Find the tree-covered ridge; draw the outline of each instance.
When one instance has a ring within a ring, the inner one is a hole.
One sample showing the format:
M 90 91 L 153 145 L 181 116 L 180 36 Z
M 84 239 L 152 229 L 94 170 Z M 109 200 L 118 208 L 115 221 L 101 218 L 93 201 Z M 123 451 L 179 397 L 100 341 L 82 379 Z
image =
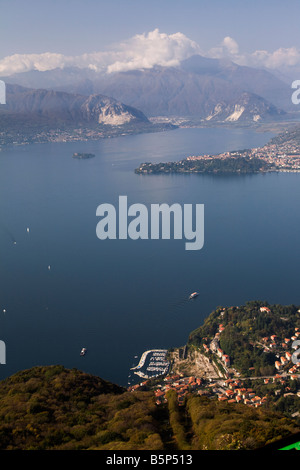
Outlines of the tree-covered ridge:
M 278 305 L 270 305 L 266 302 L 250 301 L 243 306 L 226 308 L 220 307 L 211 313 L 202 326 L 193 331 L 190 335 L 188 344 L 201 348 L 209 343 L 215 338 L 217 332 L 220 347 L 230 358 L 231 364 L 244 375 L 272 375 L 275 371 L 276 354 L 285 354 L 285 348 L 291 347 L 292 338 L 296 339 L 300 329 L 300 307 L 293 305 L 286 306 Z
M 254 157 L 250 158 L 243 156 L 238 156 L 225 158 L 218 158 L 217 156 L 212 159 L 202 159 L 196 160 L 185 159 L 177 162 L 157 163 L 142 163 L 135 171 L 135 173 L 140 174 L 178 173 L 255 173 L 272 169 L 272 166 L 262 159 Z
M 188 396 L 182 406 L 178 405 L 176 394 L 172 390 L 168 395 L 168 402 L 162 406 L 156 406 L 154 393 L 148 391 L 130 392 L 99 378 L 74 369 L 68 370 L 61 366 L 34 367 L 35 368 L 18 373 L 0 383 L 0 449 L 37 450 L 59 449 L 64 450 L 193 450 L 253 449 L 300 431 L 295 422 L 281 414 L 263 409 L 254 409 L 241 404 L 225 403 L 199 396 Z
M 159 436 L 156 432 L 154 420 L 151 414 L 155 408 L 154 400 L 151 393 L 131 394 L 124 389 L 92 375 L 75 370 L 68 370 L 60 366 L 50 366 L 48 367 L 38 367 L 18 373 L 0 383 L 0 449 L 99 449 L 113 448 L 118 449 L 124 449 L 144 447 L 150 448 L 162 445 Z
M 293 421 L 275 412 L 260 408 L 254 409 L 242 404 L 220 402 L 204 397 L 190 397 L 187 401 L 186 408 L 191 420 L 194 431 L 192 439 L 192 449 L 215 450 L 253 450 L 262 447 L 299 430 Z

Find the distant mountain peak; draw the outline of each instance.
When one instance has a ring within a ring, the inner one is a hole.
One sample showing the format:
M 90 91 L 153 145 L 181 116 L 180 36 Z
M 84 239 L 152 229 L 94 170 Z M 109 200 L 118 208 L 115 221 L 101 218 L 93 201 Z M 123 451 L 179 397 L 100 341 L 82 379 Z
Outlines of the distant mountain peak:
M 82 95 L 78 93 L 68 93 L 63 91 L 59 91 L 43 89 L 31 89 L 15 85 L 7 84 L 7 104 L 3 110 L 16 113 L 20 113 L 29 115 L 39 115 L 53 120 L 58 119 L 67 122 L 91 122 L 110 125 L 121 125 L 134 121 L 149 122 L 146 116 L 140 111 L 130 106 L 128 106 L 112 98 L 99 94 L 93 94 L 89 96 Z

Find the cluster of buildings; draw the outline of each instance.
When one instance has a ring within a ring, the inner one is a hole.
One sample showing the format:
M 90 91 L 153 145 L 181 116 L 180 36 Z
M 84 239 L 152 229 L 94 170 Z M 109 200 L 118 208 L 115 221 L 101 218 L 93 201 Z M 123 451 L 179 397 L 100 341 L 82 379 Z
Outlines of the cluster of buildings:
M 256 394 L 252 388 L 245 388 L 240 380 L 228 379 L 223 382 L 224 383 L 215 390 L 219 401 L 226 401 L 229 403 L 242 403 L 256 407 L 263 405 L 267 400 L 267 396 L 261 397 L 256 395 Z
M 157 406 L 167 402 L 166 395 L 169 390 L 175 390 L 177 394 L 179 406 L 183 404 L 184 399 L 187 394 L 192 393 L 201 396 L 206 396 L 219 399 L 217 401 L 232 403 L 242 403 L 254 407 L 259 407 L 265 404 L 268 399 L 267 394 L 261 397 L 256 394 L 253 388 L 245 387 L 243 383 L 243 379 L 232 379 L 234 378 L 216 380 L 212 379 L 206 380 L 192 376 L 185 377 L 180 375 L 171 375 L 164 378 L 155 388 L 154 392 Z M 276 383 L 279 387 L 284 387 L 284 396 L 292 395 L 288 385 L 289 377 L 277 374 L 276 376 L 262 379 L 265 384 L 272 384 Z M 149 381 L 145 381 L 129 388 L 128 391 L 135 391 L 143 388 L 147 386 Z M 275 396 L 283 392 L 279 389 L 274 391 Z M 299 377 L 291 375 L 292 380 L 296 380 Z M 296 395 L 300 397 L 299 390 Z
M 221 386 L 214 386 L 214 390 L 218 397 L 218 401 L 226 401 L 229 403 L 242 403 L 256 408 L 262 406 L 267 402 L 269 394 L 261 397 L 256 394 L 253 388 L 247 388 L 243 386 L 243 380 L 226 379 Z M 288 385 L 289 377 L 277 374 L 276 376 L 262 379 L 265 384 L 276 384 L 283 388 L 284 391 L 283 396 L 294 395 L 292 394 Z M 282 388 L 274 390 L 274 395 L 278 395 L 282 393 Z M 297 380 L 297 376 L 291 376 L 292 380 Z M 300 397 L 300 392 L 298 391 L 296 396 Z
M 204 343 L 203 346 L 204 350 L 208 353 L 210 351 L 211 351 L 217 355 L 217 356 L 222 362 L 225 367 L 225 371 L 230 365 L 230 358 L 220 347 L 219 341 L 220 337 L 220 335 L 224 329 L 224 328 L 223 324 L 220 324 L 216 333 L 212 341 L 211 341 L 209 347 L 208 345 Z
M 13 145 L 22 145 L 36 143 L 59 142 L 71 142 L 76 141 L 80 142 L 92 138 L 99 138 L 103 137 L 101 132 L 96 133 L 96 132 L 92 130 L 91 131 L 78 128 L 80 129 L 60 130 L 62 129 L 44 130 L 40 130 L 37 132 L 34 128 L 31 132 L 27 130 L 23 131 L 21 128 L 19 133 L 15 133 L 14 129 L 10 130 L 9 129 L 4 132 L 0 132 L 0 146 Z
M 206 396 L 210 398 L 217 398 L 219 402 L 238 403 L 242 403 L 255 408 L 263 406 L 268 401 L 268 395 L 258 396 L 255 392 L 254 388 L 245 387 L 242 379 L 236 379 L 232 378 L 224 379 L 210 379 L 206 380 L 192 376 L 185 377 L 177 374 L 165 377 L 154 389 L 156 405 L 161 405 L 167 402 L 166 394 L 170 390 L 176 390 L 179 405 L 182 405 L 187 394 L 192 394 L 202 396 Z M 283 393 L 284 396 L 295 395 L 290 391 L 289 384 L 289 376 L 284 376 L 277 374 L 277 376 L 259 379 L 266 384 L 275 384 L 282 388 L 276 389 L 272 392 L 275 396 Z M 129 388 L 128 391 L 135 391 L 147 387 L 149 381 L 145 381 Z M 291 379 L 296 381 L 298 376 L 292 374 Z M 300 390 L 295 394 L 300 398 Z
M 150 380 L 145 380 L 145 381 L 138 383 L 134 385 L 129 386 L 127 389 L 130 393 L 131 392 L 138 391 L 143 389 L 148 385 L 149 381 Z
M 208 154 L 197 156 L 190 156 L 185 159 L 188 161 L 199 161 L 204 160 L 202 161 L 212 160 L 216 158 L 222 159 L 226 159 L 233 156 L 234 152 L 226 152 L 216 155 L 212 155 Z
M 170 390 L 174 390 L 177 392 L 179 404 L 182 404 L 185 396 L 191 392 L 199 392 L 204 381 L 200 378 L 192 376 L 185 377 L 181 375 L 175 374 L 174 375 L 170 375 L 163 378 L 160 383 L 155 386 L 154 390 L 157 406 L 167 402 L 166 393 Z M 149 379 L 138 384 L 132 386 L 127 389 L 132 392 L 143 389 L 149 385 Z
M 263 338 L 257 342 L 257 346 L 262 347 L 265 352 L 272 352 L 276 355 L 275 367 L 278 371 L 275 376 L 243 378 L 230 366 L 230 358 L 220 347 L 220 336 L 225 328 L 224 324 L 219 323 L 215 334 L 211 340 L 206 339 L 207 344 L 203 344 L 204 352 L 213 353 L 216 360 L 223 368 L 224 378 L 208 376 L 199 377 L 183 375 L 179 373 L 162 377 L 155 385 L 148 380 L 128 388 L 132 391 L 141 389 L 148 386 L 154 391 L 156 404 L 160 405 L 167 402 L 166 394 L 170 390 L 176 390 L 179 405 L 182 405 L 187 394 L 217 398 L 220 402 L 237 403 L 242 403 L 256 408 L 264 405 L 270 396 L 282 396 L 295 395 L 300 398 L 299 380 L 300 376 L 300 356 L 298 363 L 293 356 L 293 349 L 300 339 L 300 328 L 296 327 L 291 337 L 281 338 L 274 334 Z M 272 313 L 268 307 L 262 306 L 259 311 L 267 313 Z M 296 381 L 296 387 L 291 391 L 290 380 Z M 220 314 L 221 319 L 227 309 L 223 308 Z M 259 387 L 263 385 L 270 385 L 268 389 Z M 149 353 L 141 359 L 141 363 L 145 363 L 145 358 Z M 257 390 L 264 390 L 263 397 Z M 296 350 L 300 352 L 300 346 Z M 251 384 L 249 389 L 249 379 Z
M 106 137 L 112 137 L 120 135 L 120 129 L 118 126 L 114 127 L 108 126 L 110 129 L 84 128 L 86 127 L 61 129 L 45 129 L 43 130 L 34 128 L 31 130 L 26 129 L 22 130 L 21 127 L 18 133 L 13 129 L 5 129 L 5 131 L 0 131 L 0 150 L 7 145 L 21 145 L 37 143 L 60 142 L 79 142 L 91 140 L 97 140 Z M 121 135 L 125 135 L 132 132 L 124 130 Z
M 298 327 L 295 327 L 294 334 L 289 338 L 285 338 L 281 340 L 274 334 L 269 337 L 263 337 L 261 345 L 264 349 L 264 352 L 269 352 L 271 351 L 276 354 L 277 359 L 274 365 L 278 371 L 285 371 L 291 374 L 300 374 L 300 359 L 295 363 L 293 363 L 293 353 L 296 352 L 291 350 L 300 349 L 300 345 L 296 346 L 299 344 L 294 342 L 300 339 L 300 332 Z M 210 351 L 215 354 L 222 362 L 225 370 L 227 373 L 227 369 L 230 365 L 230 357 L 220 348 L 219 341 L 220 335 L 224 329 L 223 324 L 220 324 L 216 333 L 209 345 L 203 344 L 204 351 L 207 353 Z M 260 312 L 271 313 L 270 309 L 264 306 L 260 308 Z
M 290 141 L 286 143 L 274 144 L 267 144 L 260 148 L 254 148 L 243 151 L 238 151 L 224 152 L 217 155 L 211 155 L 207 154 L 198 156 L 191 156 L 187 157 L 187 161 L 206 160 L 212 160 L 215 158 L 226 160 L 224 159 L 235 157 L 240 157 L 257 158 L 262 159 L 270 165 L 277 171 L 300 171 L 300 147 L 296 142 Z
M 282 144 L 266 144 L 263 148 L 251 149 L 251 154 L 256 157 L 264 159 L 268 163 L 275 166 L 276 169 L 280 171 L 300 171 L 300 149 L 298 143 L 289 142 Z
M 166 393 L 170 390 L 175 390 L 177 393 L 179 406 L 182 404 L 187 393 L 199 391 L 203 383 L 201 378 L 197 378 L 193 376 L 185 377 L 180 376 L 182 375 L 171 375 L 173 376 L 168 376 L 163 379 L 163 384 L 159 384 L 155 390 L 156 404 L 159 405 L 167 401 L 166 397 Z
M 268 337 L 262 338 L 262 342 L 264 346 L 264 351 L 268 352 L 271 350 L 276 353 L 277 359 L 274 364 L 276 369 L 279 371 L 285 370 L 290 374 L 300 373 L 300 357 L 298 361 L 293 362 L 293 354 L 296 352 L 291 349 L 297 350 L 298 348 L 296 341 L 299 340 L 300 342 L 300 331 L 296 326 L 294 335 L 289 338 L 285 338 L 281 341 L 275 334 Z M 290 351 L 287 350 L 290 349 Z

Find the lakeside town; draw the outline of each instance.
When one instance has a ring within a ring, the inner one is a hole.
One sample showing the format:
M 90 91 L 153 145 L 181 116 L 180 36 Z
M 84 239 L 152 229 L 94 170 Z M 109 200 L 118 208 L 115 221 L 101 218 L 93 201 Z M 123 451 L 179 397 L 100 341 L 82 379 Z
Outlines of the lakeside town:
M 248 150 L 224 152 L 215 156 L 211 155 L 195 156 L 191 156 L 187 157 L 187 161 L 212 160 L 216 157 L 223 160 L 230 158 L 242 157 L 251 159 L 256 158 L 260 159 L 267 163 L 269 171 L 300 171 L 300 145 L 296 142 L 291 142 L 291 141 L 281 144 L 275 143 L 271 142 L 260 148 L 253 148 Z
M 300 327 L 294 327 L 294 333 L 286 337 L 274 334 L 260 338 L 254 345 L 265 353 L 272 352 L 275 358 L 273 366 L 275 373 L 271 375 L 261 376 L 253 375 L 254 367 L 249 368 L 249 376 L 242 375 L 233 365 L 230 356 L 223 351 L 220 345 L 220 337 L 226 327 L 220 322 L 214 335 L 210 340 L 204 337 L 201 347 L 189 350 L 187 346 L 169 352 L 170 368 L 166 369 L 166 373 L 154 379 L 149 378 L 129 387 L 127 391 L 145 390 L 149 389 L 154 391 L 157 406 L 167 403 L 166 393 L 170 390 L 176 390 L 179 405 L 183 405 L 186 397 L 190 395 L 205 396 L 222 402 L 235 403 L 241 403 L 256 408 L 274 403 L 281 398 L 294 400 L 300 400 L 300 361 L 294 360 L 298 353 L 297 348 L 300 341 Z M 300 418 L 299 401 L 297 401 L 296 407 L 290 415 L 294 418 Z M 268 307 L 262 305 L 259 309 L 261 314 L 271 315 L 273 311 Z M 221 308 L 220 313 L 220 319 L 224 316 L 227 308 Z
M 117 126 L 109 125 L 88 126 L 80 125 L 71 125 L 61 124 L 60 127 L 51 127 L 37 123 L 38 124 L 30 124 L 30 123 L 19 125 L 11 123 L 8 119 L 4 120 L 0 113 L 0 151 L 5 149 L 8 146 L 22 146 L 32 144 L 78 142 L 84 142 L 95 141 L 103 139 L 145 133 L 160 132 L 166 130 L 173 130 L 175 126 L 161 124 L 141 123 L 126 124 Z
M 242 173 L 275 172 L 300 172 L 300 146 L 299 139 L 287 139 L 285 142 L 275 138 L 262 147 L 224 152 L 216 155 L 209 154 L 199 155 L 193 155 L 176 162 L 142 163 L 134 172 L 138 174 L 177 173 L 221 173 L 225 172 Z
M 81 127 L 73 128 L 42 129 L 18 129 L 17 133 L 15 129 L 5 129 L 0 131 L 0 150 L 5 148 L 10 145 L 17 146 L 21 146 L 31 144 L 52 143 L 81 142 L 87 142 L 93 140 L 98 140 L 104 138 L 109 138 L 121 135 L 120 134 L 120 129 L 114 129 L 111 125 L 109 129 L 97 129 Z M 127 135 L 127 131 L 130 135 L 132 130 L 123 130 L 122 135 Z

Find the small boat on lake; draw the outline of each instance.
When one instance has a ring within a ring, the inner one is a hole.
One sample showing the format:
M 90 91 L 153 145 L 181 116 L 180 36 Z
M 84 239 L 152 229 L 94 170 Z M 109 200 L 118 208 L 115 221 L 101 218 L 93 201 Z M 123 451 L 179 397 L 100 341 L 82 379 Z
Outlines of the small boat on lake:
M 195 298 L 200 294 L 197 292 L 192 292 L 194 293 L 190 294 L 189 299 L 191 299 Z
M 86 348 L 82 348 L 80 354 L 82 356 L 84 356 L 86 354 L 87 350 Z

